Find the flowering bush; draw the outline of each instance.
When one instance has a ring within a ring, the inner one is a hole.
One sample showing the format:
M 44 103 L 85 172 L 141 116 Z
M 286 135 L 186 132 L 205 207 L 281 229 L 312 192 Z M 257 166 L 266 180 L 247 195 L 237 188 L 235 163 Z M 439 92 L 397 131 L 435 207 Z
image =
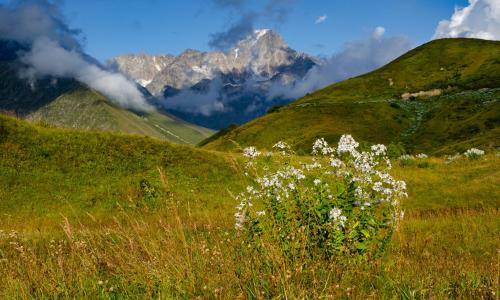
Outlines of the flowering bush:
M 279 151 L 272 156 L 246 155 L 249 160 L 247 173 L 254 183 L 236 197 L 239 202 L 235 216 L 236 222 L 235 227 L 244 235 L 249 248 L 264 251 L 277 248 L 287 259 L 298 260 L 319 256 L 323 258 L 360 256 L 368 258 L 376 256 L 384 250 L 403 214 L 399 204 L 400 199 L 407 196 L 405 182 L 394 180 L 388 172 L 392 166 L 386 155 L 386 147 L 382 145 L 374 145 L 369 152 L 358 152 L 359 144 L 349 135 L 345 135 L 340 138 L 337 148 L 330 147 L 324 139 L 318 139 L 314 144 L 312 150 L 313 156 L 309 158 L 298 158 L 291 155 L 290 147 L 281 141 L 272 148 Z M 244 150 L 244 153 L 259 153 L 252 147 Z
M 486 153 L 482 150 L 475 148 L 470 148 L 472 149 L 468 149 L 464 154 L 466 157 L 473 160 L 478 159 Z
M 427 159 L 428 157 L 429 156 L 423 153 L 419 153 L 421 154 L 417 154 L 415 157 L 419 159 Z

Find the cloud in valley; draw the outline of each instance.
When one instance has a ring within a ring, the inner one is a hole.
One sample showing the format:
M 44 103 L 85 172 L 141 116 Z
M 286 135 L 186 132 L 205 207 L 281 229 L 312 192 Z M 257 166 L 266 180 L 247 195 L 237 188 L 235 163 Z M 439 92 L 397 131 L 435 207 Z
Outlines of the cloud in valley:
M 26 1 L 16 1 L 6 5 L 0 5 L 0 39 L 16 41 L 29 47 L 28 51 L 20 54 L 20 59 L 27 67 L 19 74 L 25 78 L 32 80 L 45 76 L 70 77 L 75 79 L 102 93 L 116 103 L 126 108 L 141 110 L 148 110 L 152 109 L 134 83 L 130 81 L 123 75 L 106 70 L 100 66 L 91 58 L 83 53 L 79 36 L 80 31 L 69 28 L 58 6 L 49 1 L 43 0 L 30 0 Z
M 310 69 L 306 76 L 289 86 L 275 85 L 271 88 L 270 97 L 282 97 L 294 99 L 316 90 L 322 88 L 339 81 L 371 71 L 389 62 L 411 49 L 411 43 L 406 37 L 384 37 L 385 29 L 382 27 L 376 27 L 367 39 L 346 43 L 341 51 L 324 60 L 322 63 Z
M 469 5 L 463 8 L 456 8 L 450 20 L 444 20 L 440 21 L 435 31 L 434 38 L 454 38 L 458 37 L 477 38 L 493 40 L 500 40 L 500 0 L 469 0 Z
M 323 15 L 319 17 L 318 17 L 315 22 L 315 24 L 319 24 L 325 22 L 327 19 L 327 15 Z
M 167 109 L 173 109 L 195 114 L 200 114 L 205 116 L 209 116 L 215 112 L 224 111 L 225 108 L 224 101 L 220 96 L 220 91 L 223 86 L 222 80 L 218 77 L 217 77 L 210 81 L 208 87 L 202 91 L 199 91 L 191 89 L 187 89 L 172 97 L 163 100 L 162 103 Z

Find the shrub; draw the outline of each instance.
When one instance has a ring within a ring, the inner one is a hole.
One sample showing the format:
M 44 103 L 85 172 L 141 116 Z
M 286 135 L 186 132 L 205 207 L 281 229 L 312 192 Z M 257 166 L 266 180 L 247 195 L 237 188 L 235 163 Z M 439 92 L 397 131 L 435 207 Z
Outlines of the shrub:
M 274 146 L 276 153 L 263 155 L 253 147 L 245 148 L 244 153 L 247 158 L 247 173 L 253 184 L 235 198 L 240 202 L 235 215 L 236 222 L 235 226 L 244 238 L 246 248 L 267 255 L 279 253 L 285 261 L 305 263 L 311 259 L 326 259 L 353 258 L 365 261 L 378 256 L 383 253 L 402 215 L 399 203 L 400 199 L 406 196 L 406 182 L 394 180 L 388 172 L 392 166 L 386 156 L 386 146 L 374 144 L 368 152 L 358 152 L 359 144 L 349 135 L 343 135 L 340 140 L 336 149 L 329 146 L 325 139 L 318 139 L 313 146 L 312 157 L 300 158 L 291 155 L 290 147 L 281 141 Z

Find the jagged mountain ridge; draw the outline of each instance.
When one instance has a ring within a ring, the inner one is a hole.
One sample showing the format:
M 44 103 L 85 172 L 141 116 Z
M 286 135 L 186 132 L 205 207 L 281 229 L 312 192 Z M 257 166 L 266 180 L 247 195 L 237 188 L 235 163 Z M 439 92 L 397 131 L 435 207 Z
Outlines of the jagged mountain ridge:
M 314 58 L 294 50 L 289 47 L 280 35 L 269 29 L 255 30 L 252 35 L 241 41 L 227 53 L 217 51 L 213 52 L 204 52 L 192 49 L 187 49 L 178 56 L 164 55 L 129 54 L 116 57 L 110 60 L 109 64 L 115 66 L 118 70 L 127 75 L 146 88 L 155 96 L 161 95 L 167 86 L 178 89 L 189 88 L 204 79 L 214 79 L 218 74 L 239 73 L 246 72 L 262 79 L 268 79 L 279 74 L 284 68 L 293 66 L 298 61 L 307 60 L 314 64 Z
M 125 55 L 114 58 L 110 63 L 110 64 L 129 76 L 142 86 L 145 87 L 150 84 L 155 76 L 175 59 L 173 55 L 158 55 L 136 54 L 129 55 Z
M 288 102 L 293 99 L 274 99 L 267 96 L 269 88 L 275 83 L 288 84 L 303 77 L 317 63 L 316 59 L 306 54 L 298 52 L 290 48 L 280 35 L 269 29 L 256 30 L 256 31 L 227 52 L 205 52 L 189 49 L 177 56 L 133 54 L 116 57 L 108 62 L 112 66 L 145 87 L 150 93 L 158 98 L 157 105 L 182 118 L 202 126 L 219 129 L 234 123 L 244 123 L 265 113 L 270 107 Z M 217 102 L 209 108 L 197 98 L 208 98 Z M 159 61 L 165 62 L 164 68 L 158 70 L 159 64 L 150 62 Z

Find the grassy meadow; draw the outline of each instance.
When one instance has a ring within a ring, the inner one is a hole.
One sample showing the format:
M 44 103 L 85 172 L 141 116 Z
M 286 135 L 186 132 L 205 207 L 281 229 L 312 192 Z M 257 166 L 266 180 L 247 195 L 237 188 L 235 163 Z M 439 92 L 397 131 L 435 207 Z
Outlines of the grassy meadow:
M 0 116 L 0 294 L 0 298 L 13 299 L 75 298 L 94 299 L 150 298 L 161 299 L 266 299 L 324 298 L 385 299 L 496 299 L 499 293 L 500 197 L 500 157 L 493 151 L 478 160 L 462 158 L 452 161 L 439 156 L 405 163 L 393 159 L 392 175 L 407 182 L 409 197 L 402 204 L 405 216 L 385 255 L 371 263 L 352 261 L 319 261 L 315 264 L 291 265 L 269 246 L 272 265 L 258 256 L 249 256 L 242 236 L 234 229 L 235 195 L 247 186 L 242 157 L 237 153 L 224 153 L 173 144 L 146 137 L 94 132 L 84 132 L 35 126 L 12 118 Z

